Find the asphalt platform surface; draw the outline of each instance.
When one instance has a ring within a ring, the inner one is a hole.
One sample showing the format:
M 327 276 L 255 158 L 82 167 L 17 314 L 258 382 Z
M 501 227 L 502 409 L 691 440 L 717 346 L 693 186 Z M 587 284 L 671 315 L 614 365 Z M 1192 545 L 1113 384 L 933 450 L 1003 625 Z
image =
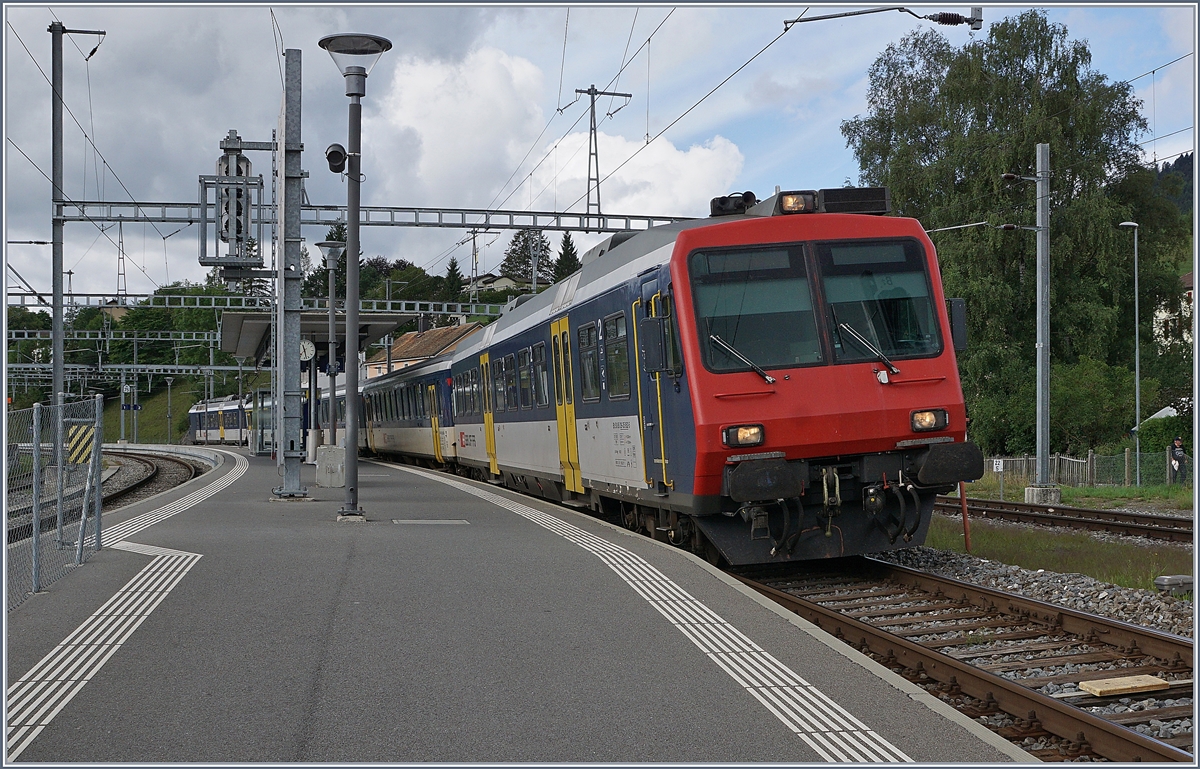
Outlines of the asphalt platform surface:
M 336 522 L 345 490 L 316 487 L 314 467 L 302 468 L 311 501 L 274 501 L 270 490 L 282 483 L 272 459 L 224 451 L 221 466 L 179 489 L 105 515 L 105 548 L 72 573 L 7 615 L 8 758 L 17 762 L 389 762 L 821 762 L 866 756 L 869 761 L 1012 763 L 1032 758 L 899 677 L 744 588 L 696 557 L 568 509 L 453 476 L 365 461 L 360 464 L 360 501 L 367 523 Z M 87 669 L 43 662 L 90 643 L 77 632 L 110 600 L 157 563 L 186 564 L 122 632 L 107 641 Z M 752 687 L 725 655 L 711 653 L 649 599 L 636 574 L 649 570 L 661 577 L 654 590 L 685 591 L 693 614 L 717 615 L 731 644 L 751 644 L 741 658 L 770 661 L 766 679 L 788 678 L 771 691 Z M 144 528 L 147 515 L 223 480 L 228 487 Z M 796 717 L 770 704 L 776 695 L 803 699 Z M 844 740 L 866 741 L 858 754 L 837 753 Z

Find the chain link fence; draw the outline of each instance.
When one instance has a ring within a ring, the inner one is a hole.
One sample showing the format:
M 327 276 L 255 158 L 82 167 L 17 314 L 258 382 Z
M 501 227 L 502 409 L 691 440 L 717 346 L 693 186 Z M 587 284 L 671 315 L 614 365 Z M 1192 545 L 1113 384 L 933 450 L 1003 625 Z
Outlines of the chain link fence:
M 100 446 L 103 438 L 103 398 L 97 398 L 48 406 L 38 404 L 30 409 L 8 412 L 6 441 L 7 603 L 9 611 L 80 564 L 100 545 L 96 534 L 101 511 L 100 485 L 102 473 Z
M 1168 450 L 1136 453 L 1129 449 L 1122 455 L 1098 455 L 1090 452 L 1087 458 L 1077 458 L 1055 453 L 1049 457 L 1050 484 L 1077 487 L 1114 486 L 1137 486 L 1140 459 L 1140 477 L 1142 486 L 1165 485 L 1171 483 L 1182 483 L 1191 488 L 1194 468 L 1192 457 L 1186 456 L 1186 476 L 1179 475 L 1172 466 Z M 1020 457 L 994 457 L 985 462 L 985 480 L 996 482 L 1001 474 L 1010 488 L 1032 485 L 1037 475 L 1037 457 L 1024 456 Z M 997 461 L 1001 469 L 997 471 Z

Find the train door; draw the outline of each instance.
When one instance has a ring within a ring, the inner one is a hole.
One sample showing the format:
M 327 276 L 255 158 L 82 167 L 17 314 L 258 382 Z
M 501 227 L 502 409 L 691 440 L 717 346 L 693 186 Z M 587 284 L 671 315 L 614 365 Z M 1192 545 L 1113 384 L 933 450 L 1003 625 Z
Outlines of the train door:
M 489 463 L 489 470 L 492 475 L 499 475 L 498 462 L 497 463 L 493 412 L 492 407 L 492 387 L 490 357 L 488 353 L 481 353 L 480 358 L 480 367 L 482 387 L 485 440 L 485 445 Z
M 224 422 L 225 410 L 221 410 L 217 412 L 219 442 L 224 443 L 225 441 L 225 426 Z
M 565 316 L 551 323 L 552 339 L 552 348 L 555 382 L 556 418 L 558 429 L 560 461 L 566 490 L 574 492 L 583 492 L 581 478 L 572 385 L 569 319 Z
M 426 394 L 429 410 L 431 424 L 433 444 L 433 451 L 436 461 L 440 462 L 444 462 L 441 444 L 440 427 L 440 412 L 437 393 L 437 388 L 436 384 L 429 384 L 426 389 Z
M 669 479 L 666 434 L 663 409 L 661 371 L 639 376 L 639 409 L 642 420 L 642 428 L 645 463 L 645 475 L 648 485 L 657 485 L 661 493 L 674 486 Z M 658 317 L 662 314 L 663 304 L 656 277 L 642 282 L 640 299 L 641 311 L 638 317 Z M 639 363 L 644 358 L 639 348 Z

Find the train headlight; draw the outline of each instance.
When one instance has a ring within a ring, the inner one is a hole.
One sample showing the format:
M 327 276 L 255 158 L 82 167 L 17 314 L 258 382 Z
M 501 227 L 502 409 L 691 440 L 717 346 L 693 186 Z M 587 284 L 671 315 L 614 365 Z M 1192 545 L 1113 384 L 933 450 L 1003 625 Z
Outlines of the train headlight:
M 780 194 L 778 201 L 779 213 L 783 214 L 802 213 L 812 212 L 816 210 L 816 194 L 812 192 L 785 192 Z
M 743 425 L 724 428 L 722 435 L 723 442 L 726 446 L 735 447 L 756 446 L 762 444 L 765 436 L 762 425 Z
M 933 409 L 913 412 L 911 416 L 911 426 L 913 431 L 918 432 L 932 431 L 944 429 L 948 424 L 948 415 L 946 411 L 942 409 Z

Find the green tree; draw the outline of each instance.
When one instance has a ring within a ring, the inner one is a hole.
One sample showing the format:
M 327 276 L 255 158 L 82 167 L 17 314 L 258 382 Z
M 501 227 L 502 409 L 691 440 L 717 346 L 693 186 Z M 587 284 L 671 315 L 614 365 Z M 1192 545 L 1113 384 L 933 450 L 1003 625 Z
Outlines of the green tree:
M 462 292 L 465 283 L 465 279 L 461 271 L 456 257 L 451 256 L 447 266 L 447 270 L 442 283 L 442 297 L 447 301 L 456 301 Z
M 552 277 L 555 282 L 564 279 L 581 268 L 581 263 L 569 231 L 564 233 L 560 246 L 558 258 L 555 262 Z
M 1133 368 L 1132 251 L 1129 234 L 1116 226 L 1129 218 L 1140 222 L 1141 357 L 1155 355 L 1154 312 L 1178 304 L 1180 291 L 1176 267 L 1188 243 L 1186 229 L 1154 190 L 1155 172 L 1139 166 L 1136 140 L 1146 127 L 1131 85 L 1113 82 L 1092 68 L 1087 42 L 1070 40 L 1064 25 L 1049 23 L 1043 11 L 1031 10 L 991 25 L 987 37 L 956 49 L 936 30 L 921 30 L 888 47 L 869 69 L 868 114 L 843 122 L 842 131 L 860 164 L 860 184 L 888 186 L 897 213 L 918 218 L 929 229 L 982 221 L 1033 226 L 1036 204 L 1033 184 L 1003 182 L 1002 173 L 1034 176 L 1037 143 L 1051 145 L 1051 358 L 1067 376 L 1095 373 L 1095 368 L 1071 369 L 1085 359 L 1109 367 Z M 1036 331 L 1036 244 L 1033 232 L 970 228 L 934 234 L 946 295 L 968 299 L 971 348 L 958 357 L 973 436 L 986 451 L 1019 453 L 1034 448 L 1034 374 Z M 1051 432 L 1054 451 L 1097 437 L 1104 429 L 1079 427 L 1068 434 Z M 1162 377 L 1162 393 L 1185 384 Z M 1096 421 L 1112 420 L 1111 414 L 1096 414 Z M 1178 334 L 1163 349 L 1178 347 Z M 1132 387 L 1128 420 L 1132 424 Z
M 535 250 L 538 255 L 538 282 L 544 286 L 553 282 L 554 266 L 550 256 L 549 241 L 541 230 L 525 229 L 516 232 L 505 251 L 505 256 L 500 268 L 500 274 L 516 280 L 531 282 L 533 272 L 533 257 Z

